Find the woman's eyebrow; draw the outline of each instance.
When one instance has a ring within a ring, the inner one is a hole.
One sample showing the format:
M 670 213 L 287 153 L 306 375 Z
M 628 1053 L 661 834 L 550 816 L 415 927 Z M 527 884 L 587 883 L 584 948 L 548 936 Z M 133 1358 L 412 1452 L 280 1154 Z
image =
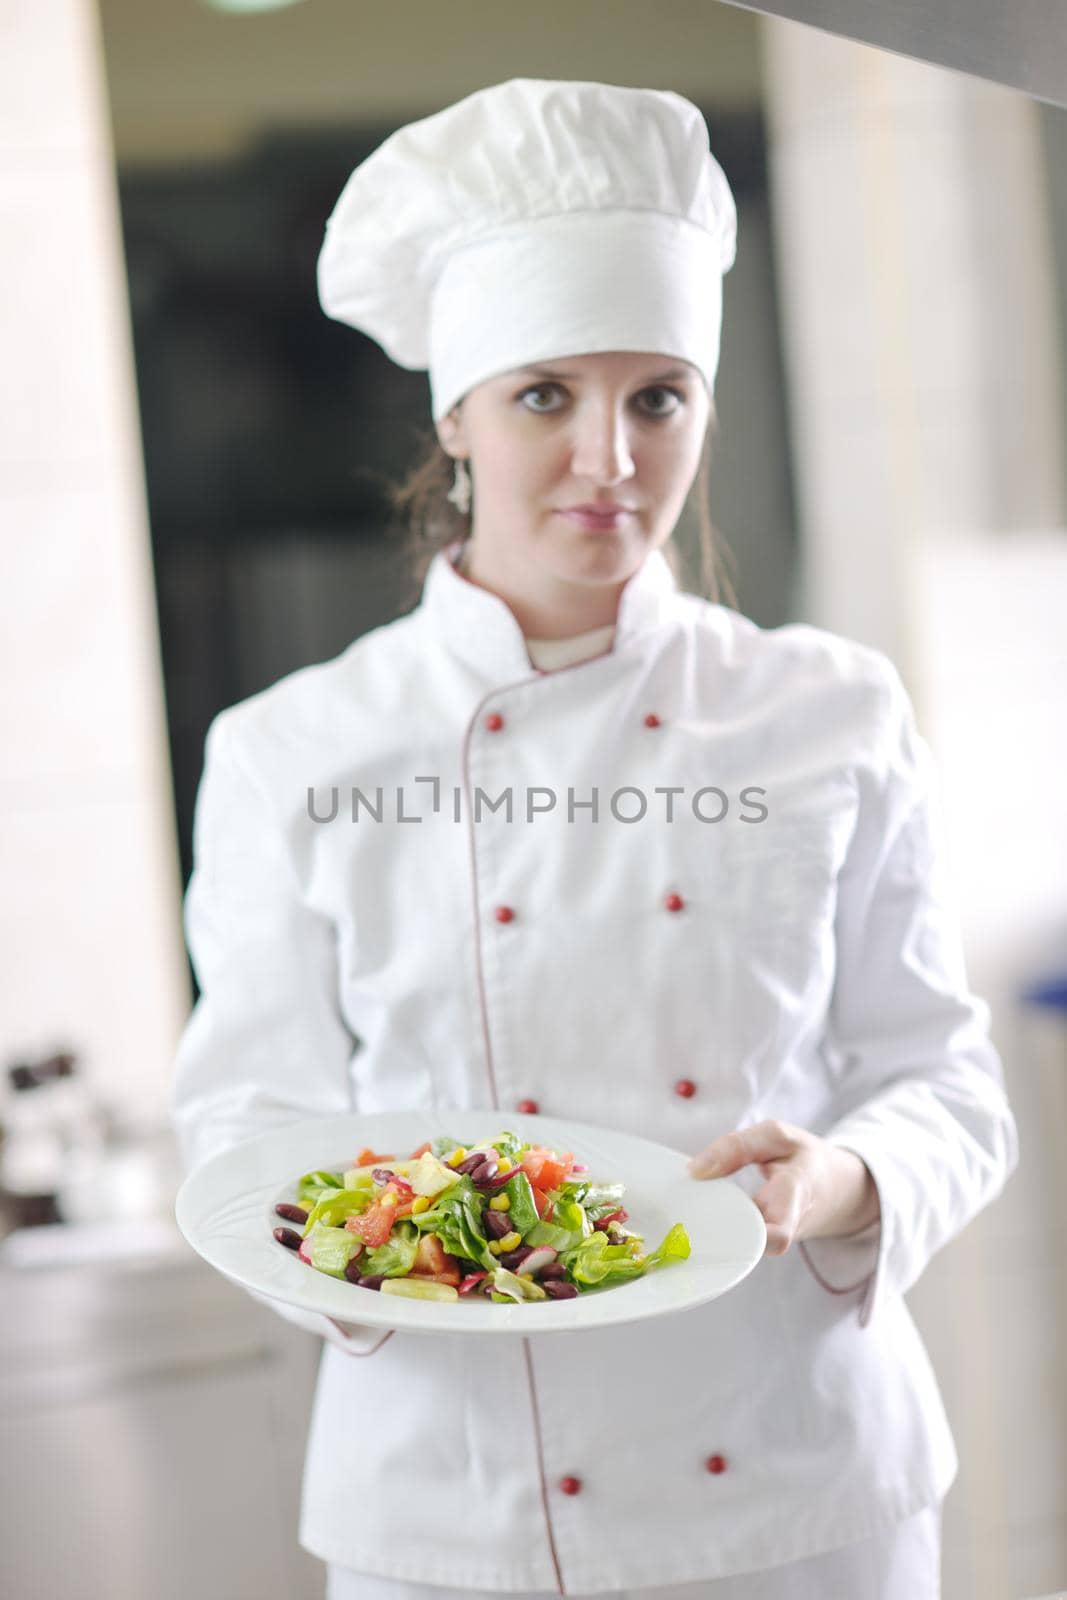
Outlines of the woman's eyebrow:
M 518 368 L 521 374 L 552 380 L 575 381 L 580 375 L 557 368 L 540 365 Z M 643 381 L 648 385 L 652 385 L 685 379 L 694 376 L 690 368 L 675 366 Z

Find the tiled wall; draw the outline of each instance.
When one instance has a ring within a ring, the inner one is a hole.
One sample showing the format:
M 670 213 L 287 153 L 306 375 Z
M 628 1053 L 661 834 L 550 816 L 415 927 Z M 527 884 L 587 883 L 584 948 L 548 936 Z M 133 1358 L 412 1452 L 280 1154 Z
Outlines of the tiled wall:
M 173 1048 L 189 999 L 178 911 L 178 876 L 124 273 L 95 9 L 90 0 L 8 0 L 0 14 L 0 250 L 5 285 L 0 304 L 0 858 L 3 913 L 0 923 L 0 1064 L 66 1041 L 104 1090 L 135 1121 L 162 1116 Z

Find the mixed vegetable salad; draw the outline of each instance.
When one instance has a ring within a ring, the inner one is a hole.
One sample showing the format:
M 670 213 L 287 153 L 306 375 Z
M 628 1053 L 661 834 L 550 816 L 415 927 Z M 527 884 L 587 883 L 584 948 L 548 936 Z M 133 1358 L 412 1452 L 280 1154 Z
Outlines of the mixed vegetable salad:
M 383 1293 L 444 1301 L 478 1294 L 500 1303 L 572 1298 L 586 1290 L 626 1283 L 654 1267 L 690 1256 L 690 1242 L 681 1223 L 674 1224 L 656 1250 L 645 1252 L 643 1236 L 625 1227 L 628 1215 L 622 1204 L 623 1184 L 594 1182 L 573 1158 L 506 1132 L 467 1148 L 446 1136 L 427 1141 L 404 1160 L 364 1148 L 347 1171 L 306 1173 L 299 1181 L 297 1204 L 278 1203 L 274 1211 L 294 1227 L 275 1227 L 273 1236 L 316 1270 Z

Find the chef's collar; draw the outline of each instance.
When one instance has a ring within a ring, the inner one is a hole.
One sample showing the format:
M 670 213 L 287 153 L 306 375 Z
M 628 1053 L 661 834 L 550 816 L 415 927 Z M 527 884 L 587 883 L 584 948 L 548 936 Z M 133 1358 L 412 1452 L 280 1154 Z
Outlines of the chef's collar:
M 481 673 L 501 683 L 537 675 L 527 652 L 525 637 L 513 612 L 499 596 L 463 577 L 455 565 L 463 548 L 459 539 L 433 557 L 424 582 L 420 610 L 447 648 Z M 677 582 L 662 552 L 652 550 L 621 591 L 612 646 L 613 654 L 623 650 L 633 641 L 670 618 Z

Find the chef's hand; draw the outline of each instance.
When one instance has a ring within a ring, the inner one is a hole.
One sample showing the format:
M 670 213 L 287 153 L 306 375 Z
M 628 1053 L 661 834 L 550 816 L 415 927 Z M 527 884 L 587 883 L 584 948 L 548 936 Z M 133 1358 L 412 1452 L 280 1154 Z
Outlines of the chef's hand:
M 878 1192 L 870 1171 L 858 1155 L 794 1125 L 777 1120 L 770 1120 L 721 1136 L 690 1160 L 689 1171 L 694 1178 L 722 1177 L 755 1163 L 767 1181 L 752 1198 L 763 1215 L 767 1231 L 766 1254 L 783 1255 L 792 1244 L 807 1238 L 843 1236 L 861 1231 L 881 1216 Z

